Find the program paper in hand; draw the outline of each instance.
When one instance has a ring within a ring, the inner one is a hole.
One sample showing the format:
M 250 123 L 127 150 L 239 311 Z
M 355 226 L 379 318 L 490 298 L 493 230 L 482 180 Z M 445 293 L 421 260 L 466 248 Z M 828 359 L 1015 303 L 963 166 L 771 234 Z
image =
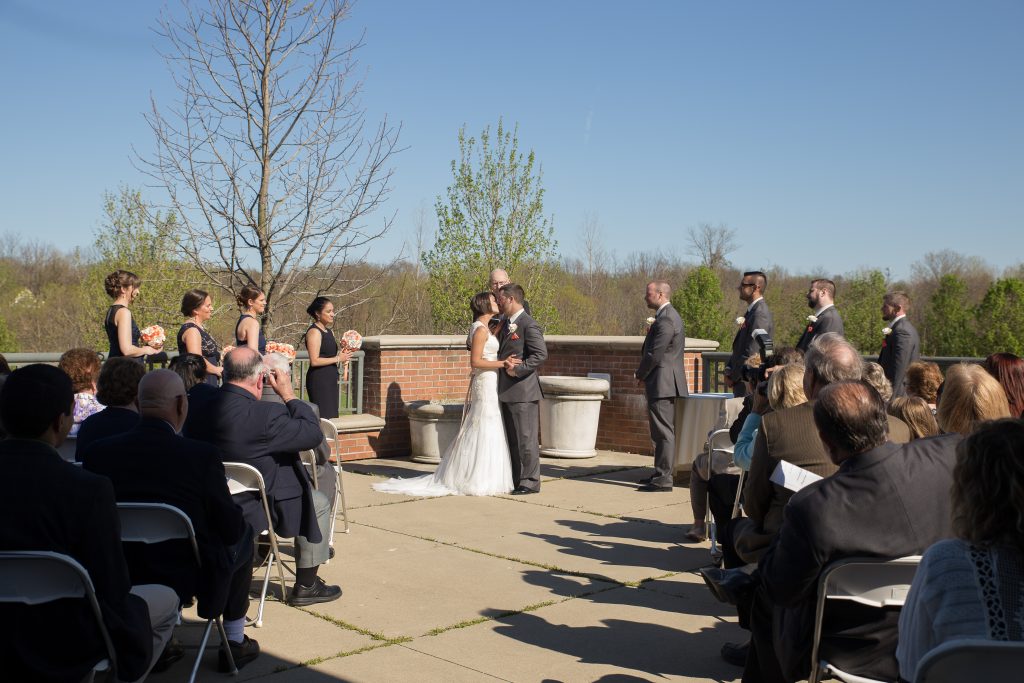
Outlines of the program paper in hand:
M 792 491 L 796 492 L 808 485 L 823 478 L 820 476 L 800 467 L 786 461 L 780 461 L 770 477 L 770 481 Z

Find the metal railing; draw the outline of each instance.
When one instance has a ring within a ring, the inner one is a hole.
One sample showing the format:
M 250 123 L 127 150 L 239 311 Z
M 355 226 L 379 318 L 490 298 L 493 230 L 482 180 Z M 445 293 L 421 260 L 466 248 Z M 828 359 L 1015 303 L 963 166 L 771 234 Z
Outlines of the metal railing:
M 730 392 L 731 390 L 725 386 L 724 377 L 724 369 L 731 355 L 726 352 L 704 352 L 701 359 L 702 393 L 709 393 Z M 981 363 L 985 359 L 978 357 L 942 357 L 922 356 L 919 360 L 937 363 L 944 375 L 950 366 L 960 363 Z M 862 355 L 864 361 L 877 361 L 878 355 Z
M 365 355 L 364 351 L 356 351 L 349 362 L 347 376 L 344 368 L 340 368 L 341 376 L 339 383 L 339 414 L 361 414 L 363 410 L 364 363 Z M 35 363 L 57 364 L 62 354 L 54 352 L 40 352 L 38 353 L 13 353 L 3 354 L 12 369 L 24 365 Z M 306 373 L 309 363 L 308 351 L 298 351 L 291 367 L 292 385 L 298 397 L 308 398 L 306 391 Z M 166 362 L 146 363 L 151 368 L 166 367 Z M 167 351 L 168 360 L 179 355 L 177 351 Z M 107 353 L 98 354 L 106 360 Z

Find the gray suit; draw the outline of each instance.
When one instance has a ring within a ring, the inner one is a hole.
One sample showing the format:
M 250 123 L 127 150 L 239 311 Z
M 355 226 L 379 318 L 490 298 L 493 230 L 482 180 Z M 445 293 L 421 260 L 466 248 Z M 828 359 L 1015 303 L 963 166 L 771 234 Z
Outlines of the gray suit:
M 892 332 L 885 338 L 877 362 L 882 366 L 885 376 L 891 381 L 894 397 L 906 395 L 905 388 L 903 382 L 909 364 L 920 359 L 920 342 L 918 332 L 905 316 L 891 325 Z
M 734 383 L 734 395 L 741 396 L 745 394 L 745 389 L 742 381 L 742 374 L 745 361 L 750 357 L 759 353 L 759 347 L 753 336 L 754 330 L 763 329 L 767 332 L 769 338 L 774 339 L 774 330 L 773 319 L 766 303 L 762 297 L 752 304 L 748 309 L 744 317 L 744 322 L 737 331 L 732 344 L 732 354 L 726 366 L 726 374 Z
M 648 406 L 650 430 L 655 452 L 655 473 L 651 483 L 657 486 L 671 486 L 674 451 L 674 398 L 688 396 L 688 390 L 684 364 L 685 336 L 683 321 L 670 303 L 657 313 L 643 344 L 641 362 L 635 373 L 636 378 L 644 382 Z
M 537 371 L 548 356 L 542 332 L 538 324 L 523 310 L 512 324 L 509 320 L 503 321 L 499 336 L 498 359 L 503 360 L 513 355 L 524 361 L 515 368 L 515 377 L 510 376 L 503 368 L 498 374 L 498 396 L 510 451 L 513 481 L 516 485 L 534 491 L 540 491 L 539 444 L 539 416 L 538 403 L 542 396 Z
M 806 352 L 814 338 L 822 334 L 829 332 L 835 332 L 845 337 L 845 328 L 841 317 L 834 305 L 825 310 L 820 314 L 815 322 L 809 323 L 796 345 L 797 350 Z

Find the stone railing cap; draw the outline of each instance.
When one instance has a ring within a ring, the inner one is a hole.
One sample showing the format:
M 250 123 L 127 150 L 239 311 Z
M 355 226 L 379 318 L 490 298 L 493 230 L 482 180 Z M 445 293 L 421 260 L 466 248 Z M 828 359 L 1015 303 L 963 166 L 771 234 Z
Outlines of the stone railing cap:
M 363 338 L 363 349 L 449 349 L 466 350 L 466 337 L 462 335 L 383 335 Z M 549 335 L 544 338 L 548 348 L 597 348 L 609 350 L 634 350 L 639 353 L 644 341 L 643 336 L 596 336 L 574 335 Z M 715 351 L 721 346 L 717 341 L 686 337 L 685 350 L 692 352 Z
M 407 415 L 424 418 L 430 418 L 461 417 L 464 407 L 464 403 L 444 403 L 422 400 L 406 402 L 405 407 Z

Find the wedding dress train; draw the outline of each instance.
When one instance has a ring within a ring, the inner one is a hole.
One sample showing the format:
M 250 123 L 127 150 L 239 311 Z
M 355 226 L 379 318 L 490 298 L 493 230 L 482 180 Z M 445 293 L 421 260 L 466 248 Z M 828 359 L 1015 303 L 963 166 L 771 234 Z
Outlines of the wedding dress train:
M 459 432 L 443 456 L 434 473 L 409 479 L 394 478 L 373 485 L 374 489 L 381 492 L 417 496 L 471 495 L 482 496 L 509 493 L 513 488 L 510 457 L 497 395 L 497 369 L 473 369 L 468 402 Z M 483 349 L 484 360 L 497 360 L 498 339 L 490 333 Z M 483 323 L 475 321 L 470 330 L 470 338 Z

